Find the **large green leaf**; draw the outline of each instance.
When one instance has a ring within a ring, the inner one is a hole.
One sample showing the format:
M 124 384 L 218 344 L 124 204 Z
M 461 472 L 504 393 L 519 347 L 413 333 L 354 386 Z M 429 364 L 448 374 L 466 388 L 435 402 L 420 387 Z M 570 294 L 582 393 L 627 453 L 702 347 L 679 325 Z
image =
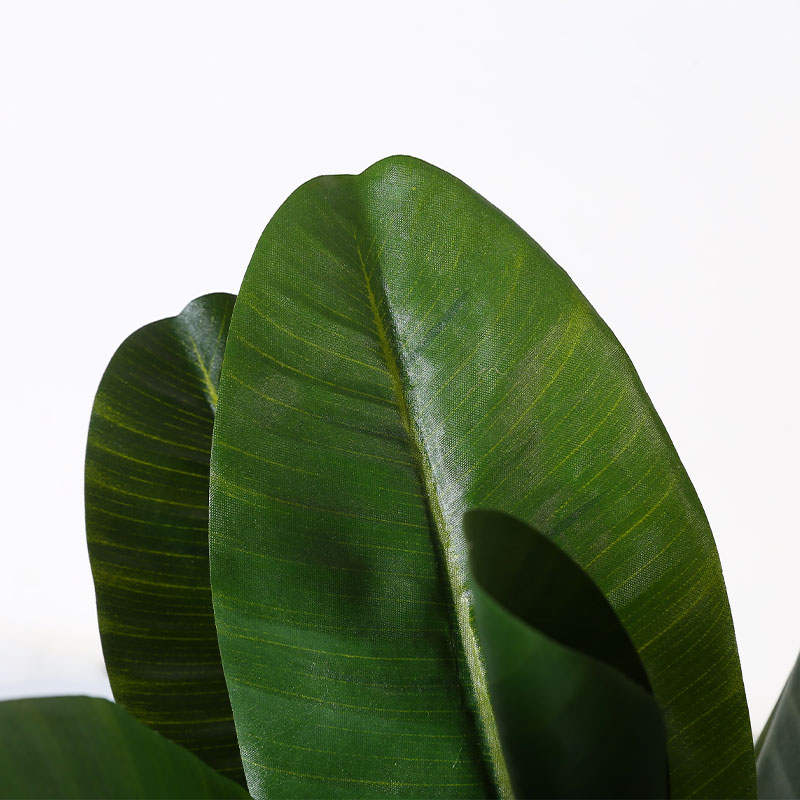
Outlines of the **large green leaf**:
M 210 446 L 222 358 L 235 297 L 227 294 L 211 294 L 194 300 L 177 316 L 147 325 L 130 336 L 115 353 L 101 380 L 92 412 L 86 459 L 86 524 L 104 654 L 114 697 L 134 715 L 233 779 L 244 779 L 219 653 L 210 594 L 208 556 L 208 503 Z
M 786 684 L 766 725 L 760 736 L 756 747 L 759 796 L 763 798 L 800 798 L 800 657 L 791 672 Z
M 513 786 L 519 797 L 660 798 L 668 796 L 666 738 L 662 716 L 635 648 L 610 605 L 592 581 L 557 545 L 517 519 L 495 511 L 469 511 L 465 517 L 465 533 L 469 546 L 476 624 L 485 661 L 492 705 Z
M 317 178 L 298 189 L 276 213 L 259 242 L 237 299 L 223 371 L 213 449 L 210 541 L 212 586 L 222 656 L 251 792 L 279 796 L 347 793 L 474 796 L 510 790 L 474 632 L 461 518 L 466 509 L 486 506 L 513 514 L 550 538 L 590 575 L 609 600 L 635 645 L 666 719 L 671 787 L 676 796 L 753 796 L 756 787 L 751 733 L 733 630 L 716 548 L 699 500 L 624 350 L 564 272 L 514 223 L 457 179 L 423 162 L 398 156 L 378 163 L 360 175 Z
M 74 696 L 14 700 L 0 703 L 0 798 L 140 798 L 147 800 L 174 798 L 247 798 L 247 794 L 239 785 L 216 772 L 189 752 L 139 722 L 119 706 L 104 699 Z

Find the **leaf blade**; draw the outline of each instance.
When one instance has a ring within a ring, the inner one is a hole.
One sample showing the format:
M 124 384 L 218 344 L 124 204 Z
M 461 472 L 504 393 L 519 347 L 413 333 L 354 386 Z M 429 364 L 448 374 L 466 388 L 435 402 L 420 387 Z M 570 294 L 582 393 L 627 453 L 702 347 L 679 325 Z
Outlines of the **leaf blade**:
M 515 518 L 494 511 L 468 511 L 464 523 L 470 554 L 476 625 L 486 664 L 489 687 L 506 758 L 518 797 L 601 797 L 668 798 L 666 740 L 663 719 L 643 667 L 628 636 L 603 595 L 583 571 L 545 537 Z
M 111 686 L 117 701 L 147 724 L 192 751 L 234 780 L 244 780 L 216 637 L 208 576 L 208 492 L 210 447 L 218 383 L 234 296 L 214 293 L 194 300 L 177 316 L 148 325 L 129 336 L 114 355 L 103 376 L 95 400 L 89 432 L 86 461 L 86 513 L 87 537 L 96 591 L 101 638 Z
M 759 796 L 766 798 L 795 798 L 800 796 L 800 767 L 798 763 L 800 723 L 800 671 L 796 663 L 760 736 L 756 747 Z
M 472 752 L 483 752 L 495 792 L 504 786 L 481 662 L 470 623 L 466 554 L 460 523 L 464 510 L 489 505 L 517 516 L 557 542 L 607 595 L 636 645 L 668 721 L 672 788 L 678 795 L 749 796 L 755 792 L 752 743 L 736 646 L 716 548 L 696 494 L 625 352 L 566 274 L 519 228 L 464 184 L 423 162 L 399 157 L 380 162 L 361 175 L 317 178 L 294 192 L 269 223 L 254 253 L 235 311 L 212 455 L 212 582 L 226 673 L 242 667 L 242 651 L 234 639 L 249 629 L 274 642 L 292 626 L 260 617 L 247 603 L 260 593 L 276 606 L 320 613 L 326 625 L 357 622 L 379 613 L 365 602 L 368 594 L 451 603 L 450 640 L 471 721 L 463 719 Z M 290 684 L 296 673 L 287 659 L 254 643 L 252 654 Z M 280 715 L 289 713 L 270 688 L 241 699 L 240 732 L 251 708 L 263 702 Z M 434 595 L 404 581 L 434 559 L 440 586 Z M 309 593 L 264 578 L 277 562 Z M 405 563 L 375 556 L 386 545 L 420 552 Z M 686 641 L 703 644 L 704 666 L 699 670 Z M 406 654 L 419 645 L 406 636 L 393 645 Z M 373 742 L 351 742 L 351 753 L 369 753 Z M 334 766 L 358 774 L 357 757 Z M 354 609 L 341 607 L 348 592 L 361 599 Z M 427 532 L 430 546 L 408 536 L 413 531 Z M 390 643 L 373 641 L 375 652 L 391 652 Z M 321 670 L 333 668 L 325 655 L 313 662 Z M 251 726 L 252 748 L 258 752 L 258 725 Z M 323 650 L 338 650 L 332 633 Z M 411 498 L 404 509 L 393 491 Z M 250 454 L 230 456 L 233 445 Z M 288 756 L 266 747 L 274 760 Z M 296 714 L 310 713 L 299 699 Z
M 139 722 L 119 706 L 104 699 L 76 696 L 13 700 L 0 703 L 0 798 L 247 798 L 247 794 L 238 784 L 217 773 L 190 753 Z

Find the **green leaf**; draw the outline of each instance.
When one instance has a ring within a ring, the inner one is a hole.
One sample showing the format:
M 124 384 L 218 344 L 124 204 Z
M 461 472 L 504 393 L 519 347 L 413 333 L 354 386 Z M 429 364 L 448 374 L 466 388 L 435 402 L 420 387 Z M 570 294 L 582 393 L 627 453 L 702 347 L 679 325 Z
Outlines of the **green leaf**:
M 760 736 L 756 747 L 759 796 L 765 798 L 800 798 L 800 657 L 791 672 L 787 681 L 765 727 Z
M 139 722 L 118 705 L 103 699 L 77 696 L 13 700 L 0 703 L 0 797 L 5 798 L 199 798 L 247 798 L 247 794 L 239 785 L 214 771 L 192 754 Z
M 666 738 L 662 716 L 635 648 L 610 605 L 591 579 L 554 544 L 525 523 L 504 514 L 484 510 L 467 512 L 463 525 L 469 546 L 477 632 L 485 660 L 490 694 L 506 761 L 517 797 L 660 798 L 668 796 Z
M 756 792 L 752 738 L 729 608 L 714 540 L 697 496 L 629 360 L 613 335 L 563 271 L 514 223 L 457 179 L 421 161 L 395 156 L 358 175 L 316 178 L 298 189 L 278 210 L 261 237 L 237 299 L 221 381 L 212 457 L 210 549 L 212 584 L 220 647 L 251 790 L 258 797 L 348 793 L 453 796 L 507 793 L 509 786 L 472 621 L 462 516 L 470 508 L 489 507 L 513 514 L 558 544 L 605 594 L 637 648 L 667 725 L 671 789 L 676 796 L 751 796 Z
M 115 353 L 100 383 L 92 412 L 86 459 L 86 524 L 104 655 L 115 699 L 142 721 L 193 752 L 228 777 L 243 781 L 241 761 L 220 659 L 210 594 L 208 556 L 208 503 L 210 450 L 220 368 L 235 297 L 227 294 L 210 294 L 192 301 L 178 316 L 147 325 L 130 336 Z

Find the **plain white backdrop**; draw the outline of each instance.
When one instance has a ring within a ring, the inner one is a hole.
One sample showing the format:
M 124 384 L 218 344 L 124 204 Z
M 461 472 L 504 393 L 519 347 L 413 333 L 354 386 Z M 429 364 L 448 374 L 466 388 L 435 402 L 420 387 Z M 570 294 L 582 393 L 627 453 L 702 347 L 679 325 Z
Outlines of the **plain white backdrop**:
M 730 597 L 755 733 L 764 723 L 800 648 L 798 480 L 798 334 L 800 166 L 800 2 L 529 2 L 147 3 L 133 3 L 0 2 L 0 259 L 2 295 L 0 634 L 0 697 L 69 693 L 110 694 L 102 663 L 83 523 L 82 461 L 92 396 L 109 357 L 125 336 L 144 323 L 177 313 L 189 299 L 210 291 L 236 292 L 259 234 L 277 207 L 298 184 L 320 173 L 359 172 L 384 155 L 408 152 L 458 175 L 517 221 L 567 270 L 627 348 L 698 490 L 714 530 Z

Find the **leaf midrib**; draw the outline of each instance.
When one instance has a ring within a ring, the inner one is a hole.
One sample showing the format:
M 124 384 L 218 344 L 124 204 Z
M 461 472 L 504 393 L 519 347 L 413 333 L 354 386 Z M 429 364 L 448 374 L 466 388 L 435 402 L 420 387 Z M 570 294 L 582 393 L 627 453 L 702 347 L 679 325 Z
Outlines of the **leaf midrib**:
M 380 312 L 372 285 L 372 273 L 368 271 L 358 240 L 358 235 L 355 231 L 353 236 L 372 315 L 384 361 L 390 376 L 403 424 L 424 489 L 424 497 L 433 520 L 440 557 L 444 563 L 448 586 L 455 610 L 458 638 L 464 654 L 476 703 L 479 733 L 483 736 L 489 760 L 489 770 L 500 798 L 514 798 L 506 763 L 502 751 L 496 722 L 490 700 L 485 669 L 476 636 L 470 621 L 470 607 L 463 597 L 457 602 L 455 589 L 459 584 L 459 565 L 451 555 L 450 543 L 453 537 L 447 526 L 423 440 L 416 427 L 405 396 L 400 354 L 396 353 Z

